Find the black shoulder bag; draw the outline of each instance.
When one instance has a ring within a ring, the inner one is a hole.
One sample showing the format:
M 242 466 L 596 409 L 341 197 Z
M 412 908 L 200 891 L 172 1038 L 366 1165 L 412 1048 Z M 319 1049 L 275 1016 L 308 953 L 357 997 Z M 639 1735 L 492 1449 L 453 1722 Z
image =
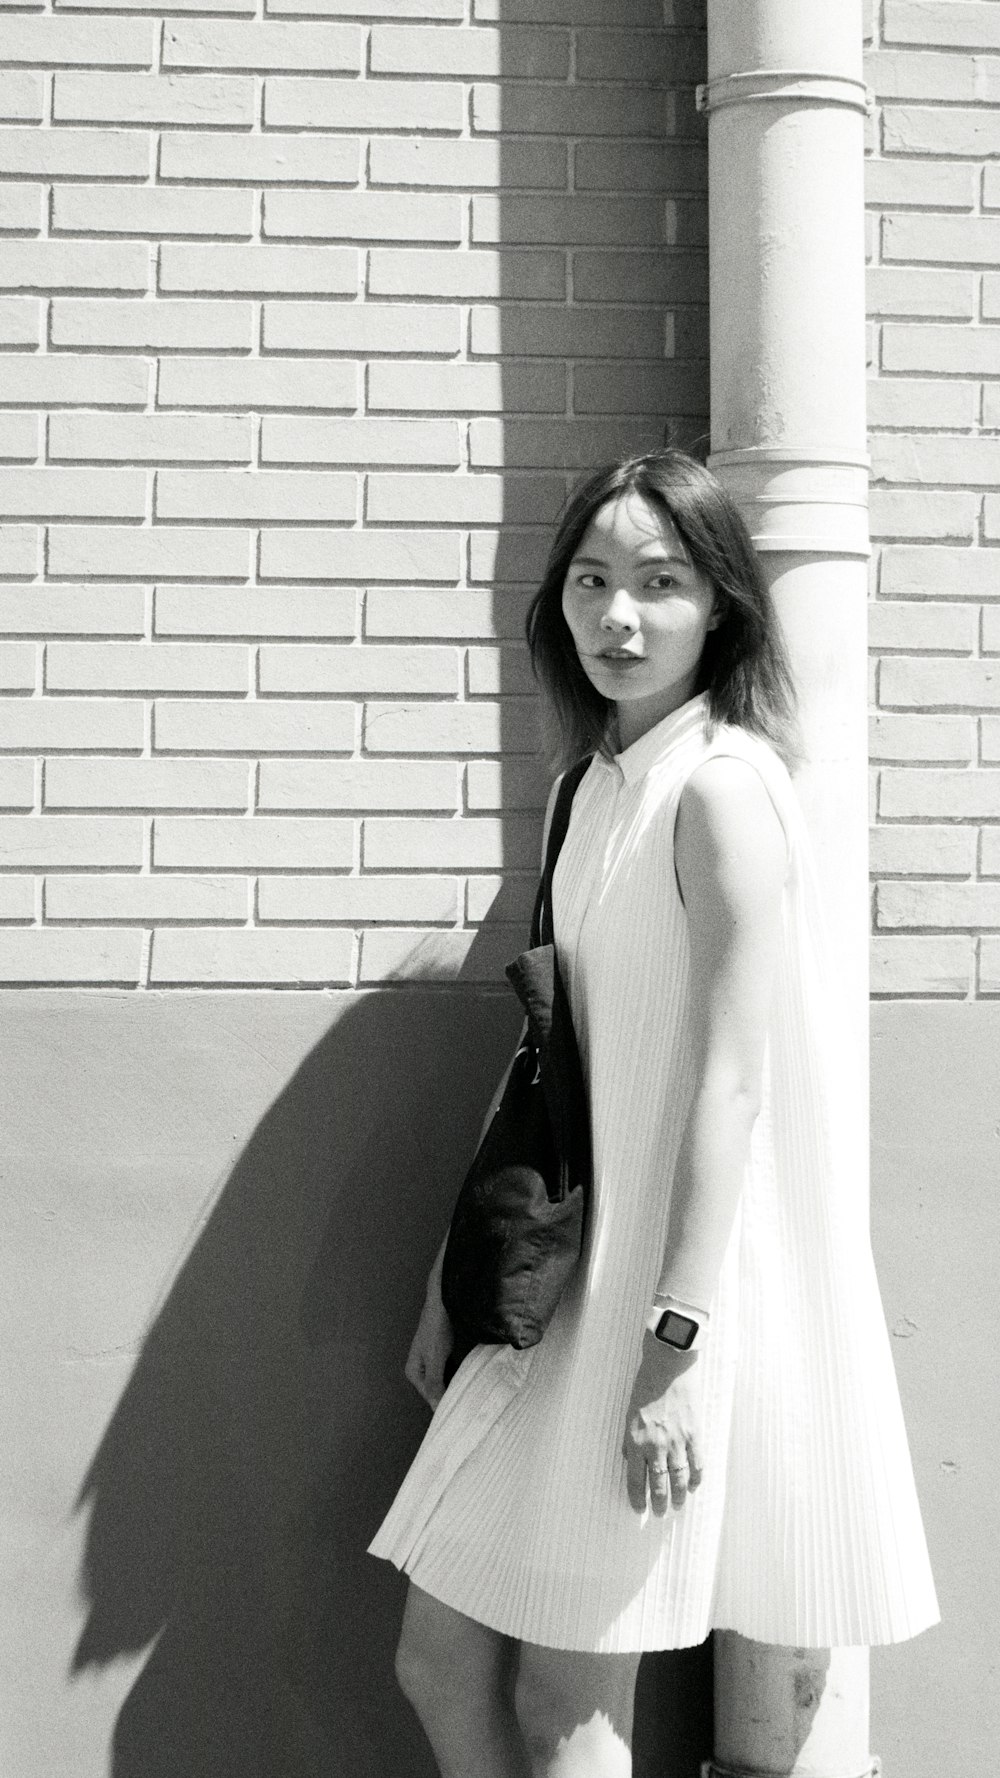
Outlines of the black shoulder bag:
M 564 775 L 556 800 L 532 922 L 530 948 L 507 967 L 506 973 L 526 1012 L 526 1029 L 498 1104 L 459 1193 L 446 1244 L 442 1275 L 442 1300 L 456 1331 L 456 1344 L 445 1376 L 449 1379 L 467 1352 L 478 1343 L 505 1343 L 521 1349 L 538 1343 L 580 1255 L 591 1170 L 589 1107 L 569 1004 L 555 952 L 552 912 L 552 878 L 567 829 L 573 797 L 590 760 L 586 757 Z

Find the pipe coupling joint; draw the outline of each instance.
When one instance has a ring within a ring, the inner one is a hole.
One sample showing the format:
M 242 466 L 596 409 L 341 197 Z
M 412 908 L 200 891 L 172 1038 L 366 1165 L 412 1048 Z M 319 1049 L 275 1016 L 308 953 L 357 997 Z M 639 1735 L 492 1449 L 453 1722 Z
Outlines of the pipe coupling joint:
M 718 76 L 696 87 L 696 108 L 707 115 L 726 107 L 765 102 L 789 104 L 811 104 L 848 108 L 866 115 L 874 109 L 874 95 L 862 80 L 850 76 L 802 69 L 758 69 Z

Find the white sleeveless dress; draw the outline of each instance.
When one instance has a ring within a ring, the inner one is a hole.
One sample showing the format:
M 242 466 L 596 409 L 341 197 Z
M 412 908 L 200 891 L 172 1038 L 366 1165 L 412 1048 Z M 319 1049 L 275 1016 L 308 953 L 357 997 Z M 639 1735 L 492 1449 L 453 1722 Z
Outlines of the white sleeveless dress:
M 704 694 L 685 704 L 612 761 L 596 758 L 579 787 L 554 883 L 555 931 L 590 1089 L 595 1175 L 586 1254 L 540 1345 L 527 1351 L 483 1345 L 468 1356 L 445 1395 L 372 1547 L 439 1600 L 505 1634 L 552 1647 L 611 1653 L 696 1645 L 716 1626 L 768 1643 L 815 1647 L 874 1644 L 909 1638 L 937 1620 L 937 1608 L 867 1231 L 867 1137 L 859 1082 L 844 1051 L 833 986 L 824 973 L 822 933 L 802 817 L 785 768 L 766 744 L 736 728 L 708 729 Z M 638 1516 L 628 1504 L 621 1441 L 643 1324 L 661 1267 L 673 1171 L 694 1083 L 688 1012 L 689 958 L 686 918 L 674 875 L 674 823 L 681 790 L 694 767 L 716 755 L 736 755 L 758 770 L 784 827 L 790 858 L 778 976 L 765 1058 L 762 1106 L 697 1375 L 703 1389 L 705 1480 L 679 1511 Z

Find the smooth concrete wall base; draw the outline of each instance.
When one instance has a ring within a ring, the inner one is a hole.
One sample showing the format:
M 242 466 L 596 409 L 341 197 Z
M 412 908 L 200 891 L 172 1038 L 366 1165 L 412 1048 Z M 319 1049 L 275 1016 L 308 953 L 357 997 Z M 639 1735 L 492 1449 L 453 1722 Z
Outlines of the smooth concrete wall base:
M 491 1086 L 509 1050 L 517 1015 L 503 994 L 415 985 L 375 995 L 273 993 L 125 994 L 60 991 L 0 994 L 3 1183 L 0 1269 L 4 1419 L 0 1586 L 0 1772 L 29 1778 L 432 1778 L 432 1761 L 390 1675 L 403 1583 L 363 1553 L 427 1420 L 400 1372 L 427 1270 Z M 902 1004 L 874 1009 L 875 1238 L 946 1623 L 912 1645 L 876 1656 L 873 1742 L 891 1778 L 947 1778 L 992 1769 L 996 1744 L 995 1587 L 986 1565 L 996 1546 L 995 1219 L 1000 1088 L 1000 1006 Z M 642 1664 L 637 1732 L 636 1778 L 693 1778 L 710 1748 L 710 1647 Z

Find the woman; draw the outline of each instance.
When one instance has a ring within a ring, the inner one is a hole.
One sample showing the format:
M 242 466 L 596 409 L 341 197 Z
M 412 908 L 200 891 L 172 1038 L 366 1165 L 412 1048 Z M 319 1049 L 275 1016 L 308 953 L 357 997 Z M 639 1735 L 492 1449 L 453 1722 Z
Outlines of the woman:
M 745 526 L 712 475 L 672 450 L 598 470 L 567 506 L 527 625 L 535 669 L 561 723 L 566 760 L 595 752 L 577 793 L 553 888 L 556 939 L 590 1091 L 595 1173 L 585 1256 L 537 1348 L 477 1347 L 441 1394 L 451 1338 L 435 1264 L 406 1372 L 436 1412 L 424 1443 L 372 1547 L 411 1575 L 397 1670 L 447 1778 L 623 1778 L 630 1772 L 632 1690 L 640 1651 L 697 1644 L 715 1626 L 770 1643 L 806 1646 L 865 1644 L 908 1638 L 938 1615 L 866 1230 L 864 1096 L 826 965 L 806 839 L 785 762 L 794 759 L 792 688 L 774 611 Z

